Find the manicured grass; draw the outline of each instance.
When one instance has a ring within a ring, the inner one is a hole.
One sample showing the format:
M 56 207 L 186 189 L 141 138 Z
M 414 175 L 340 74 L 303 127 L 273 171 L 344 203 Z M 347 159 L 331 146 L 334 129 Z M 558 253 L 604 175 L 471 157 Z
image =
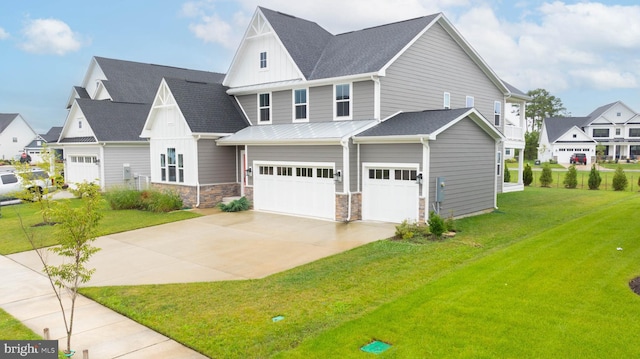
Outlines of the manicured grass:
M 39 205 L 35 203 L 23 203 L 17 205 L 5 206 L 1 207 L 0 227 L 2 231 L 0 238 L 0 254 L 6 255 L 32 249 L 30 243 L 26 240 L 25 235 L 20 225 L 20 217 L 28 230 L 33 232 L 37 243 L 44 247 L 54 245 L 55 241 L 50 234 L 54 231 L 52 226 L 32 226 L 42 222 Z M 134 210 L 111 210 L 105 201 L 103 211 L 104 216 L 99 227 L 99 235 L 103 235 L 115 233 L 197 217 L 201 215 L 188 211 L 178 211 L 166 213 L 156 213 Z M 69 199 L 74 203 L 81 203 L 76 199 Z
M 594 191 L 573 191 L 562 189 L 528 188 L 524 191 L 500 195 L 498 212 L 457 220 L 459 233 L 454 239 L 420 245 L 391 241 L 380 241 L 259 280 L 187 284 L 117 287 L 85 288 L 82 293 L 213 358 L 259 358 L 276 356 L 311 357 L 367 357 L 357 349 L 374 338 L 389 341 L 394 346 L 386 357 L 536 357 L 531 345 L 539 343 L 548 329 L 558 337 L 544 353 L 553 353 L 552 357 L 567 357 L 557 348 L 563 343 L 572 346 L 590 341 L 595 347 L 610 348 L 609 336 L 621 334 L 616 322 L 608 325 L 607 319 L 617 303 L 625 324 L 636 318 L 629 311 L 640 309 L 640 301 L 623 286 L 639 270 L 636 266 L 640 245 L 633 244 L 633 235 L 619 242 L 615 238 L 637 232 L 638 226 L 628 219 L 640 208 L 638 195 L 630 192 Z M 626 338 L 629 344 L 616 352 L 636 353 L 632 342 L 639 325 L 631 323 Z M 584 329 L 583 339 L 567 338 Z M 569 347 L 570 353 L 580 353 L 587 348 Z M 596 309 L 608 302 L 600 317 Z M 280 315 L 286 318 L 273 323 L 271 318 Z M 618 246 L 629 247 L 620 253 L 614 249 Z M 535 332 L 528 337 L 528 328 Z
M 536 165 L 534 161 L 530 160 L 526 160 L 525 159 L 524 164 L 529 164 L 530 167 L 535 170 L 537 169 L 541 169 L 544 163 L 547 163 L 545 162 L 541 163 L 540 165 Z M 517 169 L 519 165 L 518 162 L 506 162 L 508 168 L 511 169 Z M 551 164 L 549 164 L 551 169 L 561 169 L 565 168 L 562 165 L 555 163 Z
M 0 340 L 37 340 L 42 338 L 6 312 L 0 308 Z
M 577 189 L 582 189 L 589 190 L 588 183 L 590 168 L 591 167 L 579 166 L 577 168 L 577 176 L 578 184 Z M 613 190 L 612 183 L 614 172 L 610 171 L 600 171 L 602 182 L 599 190 Z M 625 172 L 629 183 L 626 191 L 639 191 L 638 180 L 640 176 L 640 172 Z M 553 170 L 552 173 L 553 181 L 550 187 L 557 188 L 564 188 L 563 182 L 567 169 L 561 170 Z M 541 176 L 541 171 L 532 171 L 534 180 L 530 187 L 540 187 L 539 177 Z M 520 171 L 510 169 L 510 183 L 517 183 L 518 173 Z
M 628 170 L 640 170 L 640 162 L 634 163 L 627 163 L 623 160 L 618 163 L 600 163 L 600 166 L 606 168 L 615 170 L 618 166 L 619 164 L 625 171 Z

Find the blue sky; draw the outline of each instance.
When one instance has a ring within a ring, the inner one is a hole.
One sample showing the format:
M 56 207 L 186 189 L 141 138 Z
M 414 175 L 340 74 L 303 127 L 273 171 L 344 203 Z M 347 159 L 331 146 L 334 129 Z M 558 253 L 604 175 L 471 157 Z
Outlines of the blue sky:
M 21 113 L 37 132 L 44 132 L 52 126 L 62 126 L 67 114 L 65 106 L 73 86 L 81 84 L 92 56 L 97 56 L 220 72 L 227 71 L 238 44 L 257 6 L 262 6 L 316 22 L 332 33 L 339 33 L 439 12 L 443 12 L 499 76 L 525 92 L 537 88 L 545 88 L 562 100 L 569 113 L 575 116 L 584 116 L 600 105 L 620 100 L 640 113 L 640 7 L 636 0 L 599 1 L 415 0 L 326 0 L 320 1 L 258 0 L 112 0 L 108 2 L 28 0 L 4 1 L 0 4 L 0 113 Z

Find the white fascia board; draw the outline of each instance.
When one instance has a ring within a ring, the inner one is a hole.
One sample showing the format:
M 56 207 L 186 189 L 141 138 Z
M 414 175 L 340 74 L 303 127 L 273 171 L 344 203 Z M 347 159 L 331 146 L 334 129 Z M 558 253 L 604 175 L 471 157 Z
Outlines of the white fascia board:
M 155 95 L 154 96 L 152 103 L 152 105 L 147 115 L 147 117 L 143 126 L 142 132 L 139 137 L 143 137 L 143 134 L 151 129 L 152 121 L 151 122 L 152 115 L 154 112 L 155 104 L 162 89 L 165 85 L 168 88 L 165 78 L 163 78 L 160 85 L 159 85 Z
M 68 111 L 67 116 L 63 125 L 63 127 L 61 131 L 57 141 L 55 142 L 59 142 L 59 141 L 66 136 L 64 136 L 69 127 L 70 123 L 71 114 L 76 112 L 74 111 L 78 111 L 82 112 L 76 100 L 77 99 L 74 99 L 70 109 Z
M 233 146 L 248 145 L 250 146 L 254 145 L 267 146 L 290 145 L 341 145 L 341 138 L 337 138 L 315 139 L 294 139 L 272 140 L 264 140 L 242 141 L 225 141 L 222 139 L 215 142 L 219 146 Z
M 422 139 L 432 139 L 430 134 L 416 134 L 414 135 L 408 135 L 386 136 L 372 136 L 354 137 L 354 144 L 377 144 L 400 143 L 420 143 Z
M 384 76 L 377 72 L 373 72 L 369 73 L 359 74 L 345 76 L 320 79 L 306 81 L 301 79 L 297 81 L 285 81 L 266 84 L 253 85 L 249 86 L 228 89 L 226 94 L 233 95 L 255 94 L 258 89 L 261 91 L 276 91 L 292 89 L 295 86 L 305 86 L 310 87 L 326 85 L 331 85 L 342 82 L 355 82 L 359 80 L 365 81 L 370 80 L 372 76 Z
M 203 133 L 195 132 L 197 133 L 192 133 L 192 136 L 199 139 L 218 139 L 220 138 L 229 136 L 233 134 L 234 133 Z
M 92 57 L 90 64 L 85 75 L 82 83 L 84 88 L 86 89 L 88 84 L 89 77 L 92 72 L 92 69 L 95 67 L 99 67 L 99 63 L 98 65 L 96 58 L 94 57 L 96 56 Z

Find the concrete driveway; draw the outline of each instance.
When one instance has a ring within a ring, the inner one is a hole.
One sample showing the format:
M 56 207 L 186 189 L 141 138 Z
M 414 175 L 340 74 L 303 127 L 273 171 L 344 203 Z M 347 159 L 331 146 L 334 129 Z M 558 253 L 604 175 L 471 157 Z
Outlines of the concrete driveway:
M 89 264 L 97 270 L 87 286 L 129 285 L 250 279 L 263 277 L 357 247 L 361 245 L 393 236 L 396 227 L 389 223 L 360 222 L 342 223 L 251 211 L 233 213 L 216 212 L 198 218 L 100 237 L 94 245 L 103 249 L 93 256 Z M 15 261 L 40 272 L 42 266 L 34 252 L 26 252 L 7 256 Z M 53 255 L 49 264 L 55 264 Z

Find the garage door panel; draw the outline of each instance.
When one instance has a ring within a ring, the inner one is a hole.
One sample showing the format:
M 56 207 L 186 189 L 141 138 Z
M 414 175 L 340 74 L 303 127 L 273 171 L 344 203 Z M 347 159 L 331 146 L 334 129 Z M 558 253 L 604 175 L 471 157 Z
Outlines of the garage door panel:
M 257 175 L 254 179 L 254 209 L 306 216 L 331 219 L 335 219 L 335 185 L 332 178 L 317 178 L 317 168 L 304 164 L 281 166 L 283 165 L 260 164 L 256 171 Z M 278 167 L 290 167 L 291 171 L 287 169 L 283 171 L 278 171 Z M 259 167 L 273 167 L 273 171 L 266 169 Z M 304 168 L 306 171 L 297 171 L 298 168 Z M 292 175 L 278 175 L 278 173 L 288 174 Z
M 364 220 L 375 220 L 399 223 L 405 220 L 416 221 L 418 216 L 418 209 L 419 185 L 414 181 L 418 170 L 414 169 L 388 167 L 384 168 L 371 168 L 365 167 L 365 177 L 363 182 L 362 215 Z

